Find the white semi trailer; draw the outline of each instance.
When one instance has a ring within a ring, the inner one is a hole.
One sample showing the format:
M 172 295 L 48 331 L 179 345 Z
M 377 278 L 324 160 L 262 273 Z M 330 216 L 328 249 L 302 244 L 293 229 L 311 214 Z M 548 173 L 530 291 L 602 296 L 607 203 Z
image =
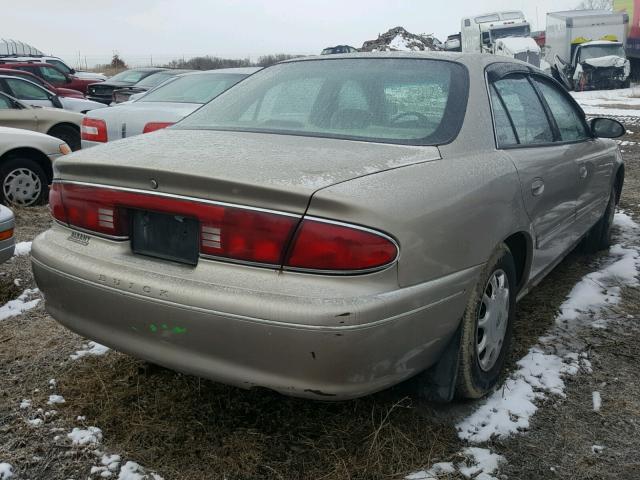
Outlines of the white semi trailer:
M 539 67 L 541 58 L 541 49 L 530 36 L 530 26 L 521 11 L 503 11 L 483 14 L 472 17 L 463 18 L 461 24 L 461 43 L 463 52 L 478 53 L 489 53 L 519 59 Z
M 569 89 L 582 90 L 617 88 L 629 86 L 630 64 L 626 57 L 624 46 L 627 25 L 629 20 L 626 13 L 595 10 L 574 10 L 547 13 L 546 38 L 546 58 L 551 67 L 553 75 L 564 83 Z

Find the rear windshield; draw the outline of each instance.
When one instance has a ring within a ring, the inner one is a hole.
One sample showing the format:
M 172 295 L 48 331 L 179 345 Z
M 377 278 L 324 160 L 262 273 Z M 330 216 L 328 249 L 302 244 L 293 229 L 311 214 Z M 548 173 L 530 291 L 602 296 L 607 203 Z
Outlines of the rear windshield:
M 180 122 L 176 128 L 226 130 L 300 135 L 407 144 L 428 145 L 448 143 L 458 134 L 466 108 L 468 77 L 465 67 L 457 63 L 439 60 L 391 58 L 358 58 L 302 61 L 275 65 L 255 74 Z
M 146 95 L 138 100 L 140 102 L 169 102 L 205 104 L 247 76 L 247 74 L 232 74 L 212 73 L 210 74 L 198 74 L 186 75 L 177 79 L 150 92 Z
M 148 76 L 143 79 L 136 84 L 136 86 L 145 87 L 150 88 L 159 85 L 170 78 L 177 74 L 173 72 L 160 72 Z
M 126 70 L 110 78 L 109 81 L 125 82 L 136 83 L 147 76 L 149 76 L 151 73 L 147 71 L 131 70 Z

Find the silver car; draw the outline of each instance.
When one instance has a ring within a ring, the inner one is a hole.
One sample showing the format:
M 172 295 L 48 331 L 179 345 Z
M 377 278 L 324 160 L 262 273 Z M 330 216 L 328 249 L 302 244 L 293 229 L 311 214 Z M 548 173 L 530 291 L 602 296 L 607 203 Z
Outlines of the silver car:
M 14 231 L 15 224 L 13 212 L 8 208 L 0 204 L 0 264 L 1 264 L 13 256 L 15 244 Z
M 177 122 L 237 83 L 261 68 L 247 67 L 214 70 L 182 74 L 150 91 L 135 101 L 119 104 L 107 109 L 95 110 L 88 113 L 83 123 L 82 134 L 82 149 L 108 142 L 161 129 Z
M 590 251 L 609 247 L 612 216 L 622 188 L 624 167 L 616 142 L 605 138 L 624 134 L 624 126 L 610 119 L 596 119 L 587 124 L 583 111 L 558 83 L 527 63 L 487 55 L 400 53 L 338 55 L 298 59 L 268 67 L 237 85 L 171 128 L 58 159 L 50 201 L 56 224 L 33 242 L 33 270 L 51 316 L 74 331 L 119 350 L 171 368 L 245 388 L 264 387 L 290 395 L 326 400 L 348 399 L 375 392 L 414 376 L 417 389 L 430 398 L 481 397 L 496 385 L 510 344 L 516 303 L 580 242 Z

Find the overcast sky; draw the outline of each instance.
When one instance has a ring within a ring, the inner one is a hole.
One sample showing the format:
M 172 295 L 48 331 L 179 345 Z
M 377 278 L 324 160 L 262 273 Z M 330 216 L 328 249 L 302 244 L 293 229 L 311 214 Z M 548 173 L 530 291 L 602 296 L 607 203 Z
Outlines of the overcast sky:
M 133 62 L 143 57 L 154 55 L 154 60 L 205 54 L 228 57 L 254 57 L 269 53 L 313 54 L 330 45 L 347 44 L 360 47 L 365 40 L 376 38 L 378 34 L 400 24 L 413 33 L 432 33 L 443 40 L 450 34 L 460 31 L 460 17 L 504 9 L 521 9 L 535 29 L 544 28 L 546 12 L 573 8 L 580 0 L 486 0 L 482 1 L 464 0 L 436 1 L 422 0 L 324 0 L 320 1 L 298 0 L 183 0 L 179 1 L 157 0 L 21 0 L 2 10 L 2 25 L 0 35 L 29 43 L 45 52 L 60 56 L 71 61 L 79 56 L 87 58 L 89 63 L 103 61 L 117 50 L 125 60 Z

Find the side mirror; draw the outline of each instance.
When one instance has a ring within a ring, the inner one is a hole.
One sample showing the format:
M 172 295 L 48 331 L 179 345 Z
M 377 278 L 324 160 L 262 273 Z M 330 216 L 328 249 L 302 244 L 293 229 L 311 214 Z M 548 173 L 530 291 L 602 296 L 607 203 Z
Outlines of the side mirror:
M 76 74 L 76 70 L 72 68 L 71 67 L 70 72 L 73 76 L 74 75 Z
M 594 118 L 590 124 L 593 135 L 598 138 L 617 138 L 622 136 L 626 133 L 626 129 L 621 123 L 616 120 L 605 118 Z

